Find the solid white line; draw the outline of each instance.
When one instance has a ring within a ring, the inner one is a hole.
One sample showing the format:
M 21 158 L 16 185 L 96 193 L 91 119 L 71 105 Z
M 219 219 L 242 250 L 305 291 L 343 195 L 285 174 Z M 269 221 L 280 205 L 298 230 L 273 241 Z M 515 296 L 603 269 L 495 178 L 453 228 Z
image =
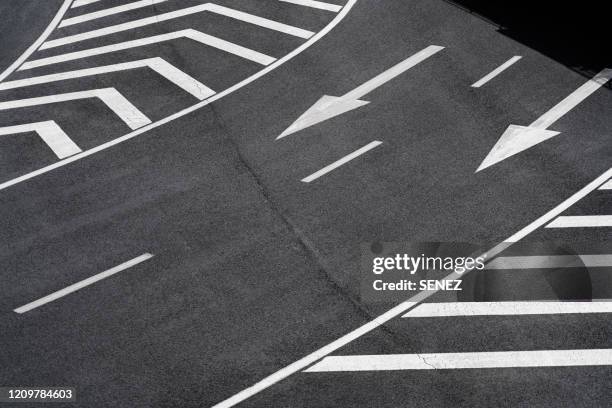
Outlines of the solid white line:
M 365 153 L 370 150 L 378 146 L 383 143 L 380 141 L 373 141 L 359 149 L 349 154 L 329 165 L 301 180 L 302 182 L 309 183 L 332 171 L 337 168 L 346 163 Z
M 75 0 L 71 8 L 81 7 L 82 6 L 94 3 L 99 1 L 101 0 Z
M 25 63 L 20 67 L 20 71 L 53 64 L 109 53 L 181 38 L 187 38 L 208 46 L 221 50 L 263 65 L 269 65 L 277 59 L 250 49 L 192 29 L 186 29 L 179 31 L 157 35 L 149 37 L 78 51 L 35 60 L 31 60 Z
M 612 302 L 563 302 L 551 301 L 547 302 L 511 301 L 509 302 L 461 302 L 439 303 L 423 303 L 402 316 L 404 318 L 456 317 L 463 316 L 491 316 L 514 315 L 537 315 L 570 314 L 612 313 Z
M 573 92 L 552 108 L 533 122 L 530 127 L 543 129 L 547 128 L 583 101 L 589 96 L 607 83 L 612 77 L 612 69 L 604 69 Z
M 342 6 L 324 2 L 313 0 L 279 0 L 282 2 L 290 3 L 303 6 L 319 9 L 335 12 L 341 11 Z
M 13 126 L 3 127 L 0 128 L 0 136 L 30 132 L 36 132 L 39 136 L 57 156 L 60 160 L 81 152 L 81 150 L 63 131 L 54 121 L 44 121 L 42 122 L 38 122 Z
M 0 102 L 0 111 L 33 106 L 70 101 L 79 99 L 94 98 L 98 98 L 108 106 L 112 110 L 133 130 L 151 123 L 149 119 L 133 105 L 114 88 L 103 88 L 98 89 L 38 97 L 4 102 Z
M 145 67 L 150 68 L 168 80 L 199 99 L 202 100 L 213 95 L 215 92 L 198 81 L 159 57 L 91 68 L 52 74 L 47 75 L 0 83 L 0 90 L 11 89 L 58 81 L 67 80 L 89 76 Z
M 314 33 L 291 26 L 221 6 L 209 3 L 199 5 L 140 19 L 120 24 L 68 36 L 48 41 L 42 44 L 41 49 L 46 49 L 104 36 L 153 24 L 201 12 L 211 12 L 267 28 L 303 38 L 310 38 Z
M 145 7 L 164 2 L 169 0 L 141 0 L 130 3 L 81 15 L 65 19 L 59 24 L 60 28 L 108 16 L 132 10 Z
M 602 190 L 612 190 L 612 180 L 609 180 L 598 189 Z
M 157 128 L 200 109 L 248 85 L 272 71 L 301 53 L 307 49 L 327 34 L 343 20 L 351 9 L 356 4 L 357 0 L 349 0 L 341 12 L 337 14 L 331 22 L 307 41 L 283 57 L 247 78 L 205 100 L 184 109 L 141 128 L 91 149 L 44 167 L 7 181 L 0 184 L 0 190 L 2 190 L 62 167 L 74 162 L 85 158 L 134 138 L 150 130 Z
M 588 216 L 560 216 L 545 227 L 547 228 L 572 228 L 595 227 L 612 227 L 612 215 L 592 215 Z
M 30 57 L 47 38 L 55 28 L 66 12 L 72 0 L 65 0 L 53 19 L 44 31 L 36 41 L 16 60 L 5 70 L 0 75 L 0 82 L 1 82 L 18 68 L 26 59 Z
M 153 254 L 146 253 L 133 259 L 93 276 L 78 282 L 58 291 L 22 306 L 14 309 L 14 312 L 21 314 L 58 299 L 85 287 L 136 265 L 153 257 Z
M 472 83 L 471 87 L 478 88 L 482 86 L 497 76 L 512 65 L 519 61 L 523 56 L 514 56 L 485 76 L 473 84 Z
M 327 357 L 304 372 L 339 372 L 405 370 L 473 369 L 494 368 L 539 367 L 592 366 L 605 366 L 612 365 L 612 349 L 580 349 L 576 350 L 548 350 L 526 351 L 478 352 L 451 353 L 402 354 L 331 356 Z
M 517 256 L 499 257 L 494 259 L 486 265 L 486 269 L 492 270 L 497 269 L 533 269 L 556 268 L 594 267 L 603 267 L 612 266 L 612 255 L 604 254 L 600 255 L 558 255 L 536 256 Z
M 269 375 L 253 385 L 241 391 L 229 398 L 217 404 L 211 408 L 230 408 L 252 396 L 304 369 L 356 339 L 376 329 L 391 320 L 401 315 L 438 292 L 437 290 L 429 290 L 420 292 L 379 316 L 325 346 L 320 348 L 287 366 Z M 598 187 L 612 176 L 612 167 L 610 169 L 559 205 L 507 239 L 481 255 L 484 259 L 491 259 L 545 223 L 549 221 L 574 203 Z M 454 272 L 445 277 L 442 281 L 459 279 L 471 270 L 467 269 L 463 274 Z

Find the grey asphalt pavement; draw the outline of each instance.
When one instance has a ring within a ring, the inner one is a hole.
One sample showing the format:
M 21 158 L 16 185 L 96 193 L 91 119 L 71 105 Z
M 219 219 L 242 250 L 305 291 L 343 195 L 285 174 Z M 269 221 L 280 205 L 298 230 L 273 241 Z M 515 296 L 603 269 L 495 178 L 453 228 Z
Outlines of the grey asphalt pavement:
M 363 325 L 395 305 L 364 303 L 360 293 L 360 247 L 373 242 L 466 242 L 483 252 L 519 232 L 611 168 L 612 92 L 605 85 L 549 127 L 562 133 L 481 171 L 475 171 L 510 124 L 527 126 L 591 78 L 498 30 L 494 24 L 442 0 L 358 0 L 337 25 L 307 49 L 243 87 L 189 113 L 102 150 L 97 148 L 133 132 L 107 104 L 93 98 L 0 110 L 0 128 L 53 119 L 86 155 L 62 162 L 35 132 L 0 136 L 0 278 L 0 386 L 75 386 L 77 401 L 55 407 L 212 407 Z M 604 407 L 612 404 L 610 364 L 599 366 L 345 372 L 296 372 L 242 401 L 238 407 L 489 407 L 493 406 Z M 333 351 L 330 355 L 358 355 L 612 348 L 609 313 L 588 315 L 487 316 L 408 319 L 399 316 Z M 13 72 L 3 82 L 159 57 L 218 93 L 265 69 L 265 65 L 190 39 L 181 38 Z M 308 40 L 235 18 L 206 11 L 32 53 L 27 62 L 192 28 L 280 60 Z M 481 289 L 462 294 L 435 294 L 426 302 L 611 299 L 610 268 L 593 271 L 581 267 L 572 275 L 552 278 L 546 270 L 474 272 L 468 281 Z M 113 87 L 154 124 L 200 101 L 152 69 L 139 68 L 0 91 L 0 103 Z M 431 44 L 446 48 L 360 98 L 371 103 L 275 141 L 278 136 L 323 95 L 341 96 Z M 63 2 L 0 1 L 0 32 L 0 72 L 9 66 L 45 29 Z M 220 0 L 215 4 L 317 33 L 340 14 L 275 0 Z M 593 228 L 536 228 L 511 255 L 525 255 L 524 249 L 571 247 L 577 254 L 610 252 L 611 227 Z M 47 41 L 200 5 L 204 2 L 184 0 L 164 2 L 53 30 Z M 146 253 L 153 258 L 21 315 L 14 309 Z M 612 215 L 610 190 L 592 189 L 560 216 Z M 376 139 L 383 144 L 308 184 L 302 179 Z M 125 1 L 107 0 L 68 9 L 65 19 L 129 3 Z M 516 54 L 523 58 L 480 89 L 469 86 Z M 345 0 L 326 1 L 345 7 Z M 11 186 L 5 183 L 29 175 Z

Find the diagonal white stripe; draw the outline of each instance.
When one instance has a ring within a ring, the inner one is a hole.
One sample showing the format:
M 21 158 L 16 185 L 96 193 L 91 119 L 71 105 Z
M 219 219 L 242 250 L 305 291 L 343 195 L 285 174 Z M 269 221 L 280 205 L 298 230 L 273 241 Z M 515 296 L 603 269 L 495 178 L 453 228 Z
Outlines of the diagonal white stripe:
M 140 0 L 134 2 L 122 5 L 77 16 L 65 19 L 59 24 L 60 28 L 108 16 L 132 10 L 145 7 L 164 2 L 169 0 Z
M 545 227 L 547 228 L 575 228 L 598 227 L 612 227 L 612 215 L 590 215 L 586 216 L 560 216 Z
M 36 132 L 40 137 L 56 155 L 60 160 L 81 152 L 81 150 L 64 132 L 54 121 L 45 121 L 43 122 L 38 122 L 13 126 L 4 127 L 0 128 L 0 136 L 7 135 L 31 132 Z
M 337 5 L 329 3 L 313 0 L 279 0 L 282 2 L 290 3 L 303 6 L 308 7 L 324 10 L 335 12 L 339 12 L 342 8 L 342 6 Z

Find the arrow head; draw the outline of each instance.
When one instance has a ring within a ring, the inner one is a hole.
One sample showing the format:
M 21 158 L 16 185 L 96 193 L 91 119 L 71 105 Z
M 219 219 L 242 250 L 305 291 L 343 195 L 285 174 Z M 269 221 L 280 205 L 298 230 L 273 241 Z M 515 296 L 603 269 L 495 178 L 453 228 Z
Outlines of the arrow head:
M 298 131 L 329 119 L 365 105 L 369 103 L 369 101 L 324 95 L 311 107 L 303 114 L 288 128 L 275 139 L 277 140 Z
M 481 164 L 475 172 L 478 172 L 505 159 L 553 137 L 559 134 L 560 132 L 539 128 L 514 125 L 510 125 L 502 135 Z

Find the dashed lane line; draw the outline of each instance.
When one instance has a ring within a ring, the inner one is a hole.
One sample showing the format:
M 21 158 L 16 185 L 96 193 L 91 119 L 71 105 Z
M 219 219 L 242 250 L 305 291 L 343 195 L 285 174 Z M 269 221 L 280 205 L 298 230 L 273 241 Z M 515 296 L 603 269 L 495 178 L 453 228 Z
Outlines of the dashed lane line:
M 79 51 L 28 61 L 19 68 L 20 71 L 80 59 L 103 54 L 115 52 L 182 38 L 186 38 L 200 43 L 257 63 L 266 66 L 277 60 L 272 57 L 250 49 L 201 32 L 193 29 L 186 29 L 178 31 L 153 36 Z
M 226 7 L 210 3 L 190 7 L 111 26 L 98 29 L 51 40 L 44 42 L 39 49 L 47 49 L 74 43 L 104 36 L 174 19 L 202 12 L 211 12 L 276 31 L 306 39 L 312 37 L 313 32 L 242 12 Z
M 514 56 L 508 60 L 488 74 L 470 86 L 475 88 L 479 88 L 500 74 L 514 64 L 520 60 L 523 56 Z
M 58 291 L 52 293 L 39 299 L 17 308 L 13 311 L 19 314 L 22 314 L 58 299 L 108 277 L 130 268 L 153 257 L 151 253 L 146 253 L 112 268 L 71 285 Z
M 0 83 L 0 90 L 4 90 L 24 87 L 53 82 L 85 77 L 89 76 L 121 71 L 145 67 L 149 68 L 176 85 L 197 98 L 202 100 L 214 95 L 214 91 L 195 79 L 159 57 L 155 57 L 146 59 L 91 68 L 51 74 L 47 75 Z
M 124 121 L 132 130 L 140 128 L 150 123 L 150 119 L 147 117 L 114 88 L 102 88 L 98 89 L 45 96 L 2 102 L 0 102 L 0 111 L 5 110 L 49 104 L 89 98 L 98 98 L 104 103 Z

